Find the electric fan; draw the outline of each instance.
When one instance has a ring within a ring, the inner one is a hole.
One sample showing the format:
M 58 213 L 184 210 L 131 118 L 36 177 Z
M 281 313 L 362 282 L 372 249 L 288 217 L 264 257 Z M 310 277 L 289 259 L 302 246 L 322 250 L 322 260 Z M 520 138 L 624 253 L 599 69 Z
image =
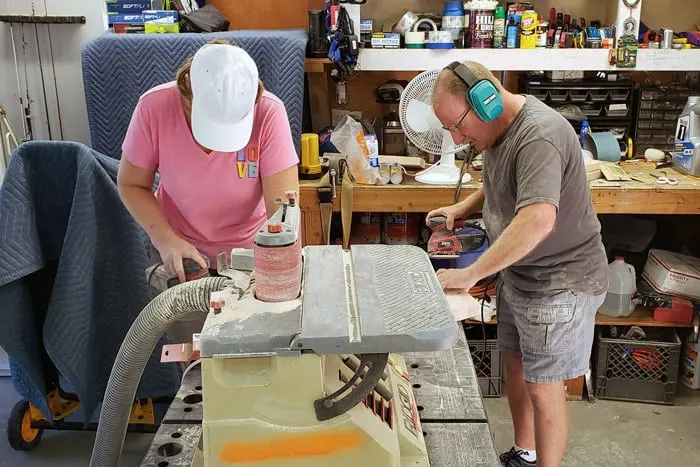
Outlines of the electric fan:
M 433 112 L 431 100 L 432 89 L 441 70 L 429 70 L 421 73 L 409 82 L 401 96 L 399 107 L 399 116 L 401 125 L 409 140 L 418 148 L 428 153 L 440 156 L 439 162 L 418 173 L 415 178 L 420 183 L 441 185 L 448 184 L 455 184 L 459 181 L 460 169 L 455 164 L 455 153 L 467 148 L 469 144 L 459 145 L 455 144 L 449 131 L 445 129 Z M 462 177 L 462 184 L 471 181 L 471 176 L 465 172 Z

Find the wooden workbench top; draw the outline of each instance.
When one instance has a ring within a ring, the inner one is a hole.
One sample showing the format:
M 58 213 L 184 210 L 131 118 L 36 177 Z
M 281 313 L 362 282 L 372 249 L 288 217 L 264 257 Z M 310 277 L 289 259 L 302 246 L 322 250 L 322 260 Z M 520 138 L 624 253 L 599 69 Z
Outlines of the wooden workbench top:
M 611 317 L 597 312 L 595 324 L 601 326 L 631 326 L 633 325 L 647 327 L 662 327 L 685 328 L 693 327 L 693 324 L 681 324 L 672 322 L 654 321 L 654 310 L 649 308 L 638 306 L 628 317 Z M 497 324 L 499 320 L 495 317 L 485 323 L 491 325 Z M 481 321 L 471 320 L 466 320 L 477 325 Z
M 621 164 L 628 174 L 651 173 L 659 174 L 664 170 L 667 175 L 678 179 L 678 185 L 645 184 L 637 181 L 617 182 L 617 186 L 597 186 L 598 181 L 591 184 L 591 192 L 595 209 L 600 214 L 700 214 L 700 179 L 686 176 L 669 167 L 656 171 L 653 166 L 643 162 L 637 163 L 632 162 Z M 353 212 L 427 212 L 437 207 L 451 204 L 453 200 L 454 187 L 447 185 L 428 185 L 417 182 L 409 175 L 404 175 L 402 185 L 353 185 Z M 318 181 L 303 180 L 301 184 L 301 205 L 303 209 L 318 210 L 318 199 L 316 192 Z M 481 186 L 481 171 L 470 171 L 472 178 L 471 182 L 462 186 L 461 198 L 466 197 Z M 340 188 L 333 205 L 337 212 L 340 208 Z

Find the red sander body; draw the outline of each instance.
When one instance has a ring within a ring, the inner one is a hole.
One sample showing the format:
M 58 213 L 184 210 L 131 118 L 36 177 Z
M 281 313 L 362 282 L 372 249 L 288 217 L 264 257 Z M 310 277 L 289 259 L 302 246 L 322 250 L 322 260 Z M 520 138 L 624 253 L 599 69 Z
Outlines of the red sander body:
M 442 258 L 446 259 L 453 258 L 458 258 L 462 252 L 469 251 L 469 244 L 471 236 L 467 235 L 458 235 L 456 232 L 465 227 L 467 223 L 463 220 L 455 220 L 453 229 L 448 229 L 446 223 L 446 218 L 442 216 L 439 216 L 428 219 L 428 225 L 432 232 L 428 242 L 428 255 L 432 258 Z

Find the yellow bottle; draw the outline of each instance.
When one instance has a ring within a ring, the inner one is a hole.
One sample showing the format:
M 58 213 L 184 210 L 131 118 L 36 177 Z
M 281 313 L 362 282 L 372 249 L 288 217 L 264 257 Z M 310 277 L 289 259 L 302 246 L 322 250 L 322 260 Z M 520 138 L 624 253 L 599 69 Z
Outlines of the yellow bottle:
M 526 10 L 521 17 L 521 26 L 520 49 L 536 49 L 536 30 L 538 23 L 538 14 L 533 10 Z

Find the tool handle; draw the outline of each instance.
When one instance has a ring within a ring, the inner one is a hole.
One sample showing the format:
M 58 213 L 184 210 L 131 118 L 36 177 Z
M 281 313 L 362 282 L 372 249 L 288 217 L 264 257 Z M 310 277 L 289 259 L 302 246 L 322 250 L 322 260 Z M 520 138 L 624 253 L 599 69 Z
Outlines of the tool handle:
M 430 218 L 427 222 L 430 229 L 433 230 L 438 227 L 442 225 L 446 225 L 446 216 L 435 216 Z M 453 230 L 461 228 L 465 226 L 466 221 L 462 219 L 454 219 L 454 225 Z

